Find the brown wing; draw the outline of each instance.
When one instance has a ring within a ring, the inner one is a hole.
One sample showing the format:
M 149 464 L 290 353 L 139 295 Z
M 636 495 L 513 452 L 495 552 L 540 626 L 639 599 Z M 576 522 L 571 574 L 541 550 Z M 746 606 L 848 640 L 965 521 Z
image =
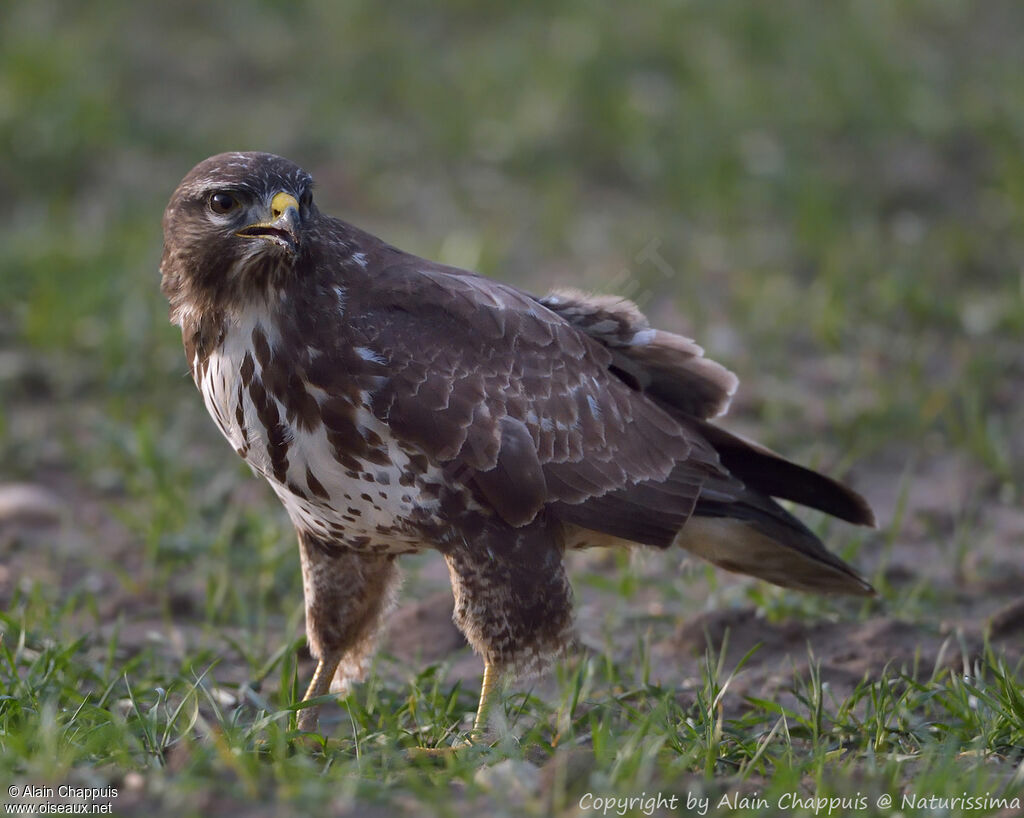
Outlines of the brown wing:
M 703 350 L 692 341 L 681 336 L 650 328 L 646 318 L 631 301 L 611 296 L 594 296 L 573 290 L 557 290 L 539 300 L 607 348 L 612 357 L 612 369 L 619 377 L 658 403 L 687 430 L 712 446 L 723 467 L 753 491 L 815 508 L 852 523 L 874 526 L 874 515 L 863 497 L 837 481 L 791 462 L 759 444 L 744 439 L 706 421 L 725 412 L 738 384 L 735 374 L 703 356 Z
M 375 274 L 372 286 L 352 295 L 351 321 L 374 355 L 383 360 L 387 379 L 372 396 L 373 411 L 402 439 L 422 449 L 434 459 L 465 470 L 466 477 L 510 524 L 525 525 L 545 506 L 566 520 L 633 540 L 667 545 L 691 512 L 702 487 L 711 477 L 727 481 L 710 446 L 610 371 L 613 356 L 606 348 L 525 293 L 494 281 L 407 257 Z
M 747 474 L 775 490 L 785 480 L 757 474 L 773 455 L 741 446 L 732 436 L 719 435 L 701 419 L 723 409 L 737 381 L 726 369 L 701 358 L 693 342 L 634 325 L 639 312 L 632 305 L 616 325 L 613 309 L 594 321 L 595 312 L 557 314 L 529 295 L 499 283 L 416 259 L 389 248 L 367 264 L 373 275 L 347 291 L 352 303 L 345 316 L 385 376 L 370 392 L 371 407 L 396 435 L 445 465 L 447 477 L 468 484 L 510 524 L 524 527 L 543 510 L 572 530 L 587 529 L 621 539 L 663 547 L 677 543 L 723 567 L 806 589 L 870 594 L 871 588 L 797 520 L 748 481 Z M 730 460 L 744 469 L 736 479 L 723 465 L 717 449 L 721 444 Z M 814 473 L 794 467 L 785 473 L 814 482 Z M 626 344 L 612 340 L 617 326 L 630 333 Z M 697 528 L 686 525 L 693 516 L 703 521 Z

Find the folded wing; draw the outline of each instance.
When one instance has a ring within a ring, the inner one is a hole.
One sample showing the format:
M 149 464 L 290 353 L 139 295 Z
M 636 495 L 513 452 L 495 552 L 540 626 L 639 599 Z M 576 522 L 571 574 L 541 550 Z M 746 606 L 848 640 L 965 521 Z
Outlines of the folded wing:
M 653 329 L 632 302 L 560 290 L 542 299 L 479 276 L 408 257 L 384 270 L 353 312 L 366 344 L 384 361 L 387 375 L 372 397 L 372 408 L 397 436 L 446 464 L 446 473 L 467 484 L 512 526 L 527 525 L 543 511 L 569 527 L 663 548 L 677 543 L 719 565 L 792 587 L 863 594 L 872 590 L 856 573 L 824 548 L 816 536 L 771 498 L 790 499 L 856 523 L 873 524 L 873 515 L 862 497 L 841 484 L 715 426 L 707 420 L 725 411 L 737 385 L 736 376 L 703 356 L 703 350 L 687 338 Z

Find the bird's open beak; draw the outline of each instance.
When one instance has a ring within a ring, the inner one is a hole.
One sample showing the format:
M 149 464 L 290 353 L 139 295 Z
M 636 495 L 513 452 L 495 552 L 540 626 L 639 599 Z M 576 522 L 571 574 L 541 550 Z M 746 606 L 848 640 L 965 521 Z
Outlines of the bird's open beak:
M 297 251 L 300 242 L 299 225 L 300 227 L 299 204 L 295 197 L 285 192 L 279 192 L 272 198 L 270 210 L 270 220 L 249 225 L 238 231 L 237 236 L 263 239 L 283 247 L 293 253 Z

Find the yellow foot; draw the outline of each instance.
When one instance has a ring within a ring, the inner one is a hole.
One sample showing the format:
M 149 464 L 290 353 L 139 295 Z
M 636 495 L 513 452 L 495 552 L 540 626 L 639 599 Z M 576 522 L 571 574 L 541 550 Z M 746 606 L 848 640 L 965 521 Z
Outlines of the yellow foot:
M 428 760 L 444 760 L 449 758 L 453 758 L 461 751 L 467 748 L 469 744 L 443 747 L 416 747 L 410 748 L 405 751 L 406 758 L 411 761 Z
M 291 739 L 291 746 L 295 749 L 310 753 L 322 753 L 326 754 L 342 749 L 342 744 L 339 740 L 325 737 L 317 733 L 300 733 Z
M 466 752 L 476 748 L 485 748 L 489 747 L 489 742 L 476 735 L 472 735 L 466 738 L 456 742 L 449 746 L 435 747 L 416 747 L 407 749 L 405 754 L 409 760 L 426 759 L 443 759 L 455 757 L 459 753 Z

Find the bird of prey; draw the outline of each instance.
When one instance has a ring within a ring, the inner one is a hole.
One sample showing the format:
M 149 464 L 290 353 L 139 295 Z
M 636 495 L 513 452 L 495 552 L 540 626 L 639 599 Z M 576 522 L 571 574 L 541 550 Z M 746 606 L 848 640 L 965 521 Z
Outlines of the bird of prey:
M 571 590 L 563 565 L 565 549 L 640 544 L 662 549 L 679 546 L 723 568 L 800 590 L 872 595 L 871 586 L 773 498 L 791 500 L 853 523 L 873 525 L 872 511 L 859 494 L 710 422 L 726 410 L 738 379 L 689 339 L 656 329 L 630 301 L 566 290 L 539 297 L 483 276 L 416 257 L 317 209 L 310 175 L 292 162 L 272 154 L 239 152 L 206 158 L 186 175 L 166 206 L 161 274 L 172 322 L 180 326 L 191 374 L 216 425 L 241 457 L 271 484 L 298 532 L 308 645 L 318 664 L 305 699 L 341 690 L 361 674 L 396 597 L 398 555 L 436 548 L 447 562 L 455 599 L 454 620 L 485 664 L 476 728 L 482 728 L 500 674 L 536 674 L 567 647 L 572 635 Z M 300 710 L 299 729 L 317 730 L 317 707 Z

